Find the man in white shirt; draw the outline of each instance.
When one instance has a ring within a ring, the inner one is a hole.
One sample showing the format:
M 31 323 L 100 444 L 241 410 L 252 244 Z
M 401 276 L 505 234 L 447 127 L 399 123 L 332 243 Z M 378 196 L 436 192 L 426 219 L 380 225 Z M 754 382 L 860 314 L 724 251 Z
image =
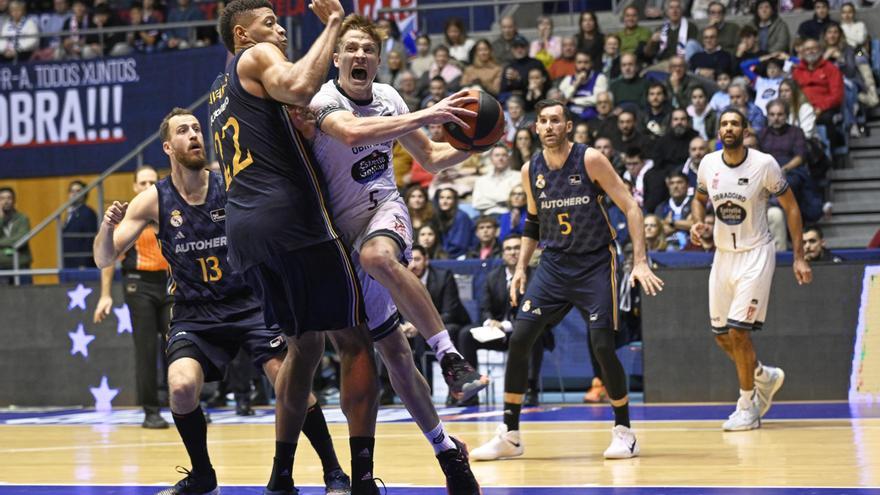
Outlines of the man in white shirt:
M 520 174 L 509 169 L 509 163 L 510 151 L 504 143 L 497 143 L 490 152 L 490 161 L 493 166 L 492 171 L 478 178 L 475 182 L 472 198 L 472 206 L 483 215 L 500 215 L 509 212 L 508 200 L 511 189 L 521 182 Z
M 775 268 L 775 250 L 767 219 L 767 202 L 771 194 L 777 196 L 786 214 L 787 223 L 793 242 L 794 259 L 793 270 L 798 284 L 811 283 L 811 270 L 804 257 L 800 210 L 777 162 L 772 156 L 743 146 L 744 132 L 749 120 L 738 110 L 728 108 L 719 117 L 719 136 L 724 148 L 704 157 L 699 165 L 697 192 L 691 208 L 695 223 L 691 228 L 691 239 L 696 244 L 707 227 L 705 223 L 705 202 L 710 198 L 715 208 L 714 236 L 716 251 L 709 279 L 709 298 L 711 326 L 718 344 L 736 364 L 740 393 L 736 409 L 722 427 L 726 431 L 744 431 L 761 427 L 761 419 L 770 408 L 773 396 L 782 385 L 785 375 L 781 369 L 763 365 L 757 360 L 750 333 L 761 329 L 767 312 L 771 284 Z

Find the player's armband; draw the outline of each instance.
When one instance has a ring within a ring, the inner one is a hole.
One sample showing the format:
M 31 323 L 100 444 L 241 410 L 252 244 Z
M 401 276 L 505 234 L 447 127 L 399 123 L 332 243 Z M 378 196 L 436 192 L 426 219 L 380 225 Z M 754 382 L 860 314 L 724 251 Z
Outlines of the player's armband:
M 524 225 L 523 232 L 523 236 L 533 239 L 537 241 L 540 239 L 540 230 L 539 217 L 536 215 L 527 212 L 527 217 Z

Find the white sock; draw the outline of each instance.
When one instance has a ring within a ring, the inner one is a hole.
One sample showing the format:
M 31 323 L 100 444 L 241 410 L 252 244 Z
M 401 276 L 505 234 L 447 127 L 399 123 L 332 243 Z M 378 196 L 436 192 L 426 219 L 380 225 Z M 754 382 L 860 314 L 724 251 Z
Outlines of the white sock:
M 429 440 L 436 454 L 438 454 L 443 451 L 457 448 L 456 446 L 449 436 L 445 431 L 442 421 L 431 431 L 424 432 L 425 437 Z
M 744 390 L 740 389 L 740 397 L 737 403 L 738 409 L 751 409 L 753 404 L 752 400 L 754 393 L 754 389 L 750 390 Z
M 448 331 L 445 329 L 426 340 L 426 341 L 435 353 L 437 361 L 442 361 L 443 357 L 448 353 L 460 354 L 450 339 Z

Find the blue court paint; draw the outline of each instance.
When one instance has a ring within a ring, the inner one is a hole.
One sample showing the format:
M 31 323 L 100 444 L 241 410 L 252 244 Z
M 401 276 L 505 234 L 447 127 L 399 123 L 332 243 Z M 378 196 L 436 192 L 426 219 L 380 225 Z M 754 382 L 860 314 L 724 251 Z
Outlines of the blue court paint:
M 880 488 L 798 488 L 732 487 L 492 487 L 483 489 L 483 495 L 682 495 L 880 495 Z M 162 488 L 155 486 L 78 486 L 0 485 L 0 495 L 153 495 Z M 387 495 L 445 495 L 447 489 L 440 487 L 388 487 Z M 238 486 L 228 487 L 220 485 L 223 495 L 262 495 L 263 486 Z M 323 495 L 324 491 L 323 487 L 305 487 L 300 489 L 300 495 Z
M 144 415 L 140 409 L 116 409 L 109 413 L 98 413 L 90 409 L 69 410 L 42 412 L 0 412 L 0 425 L 91 425 L 102 424 L 125 425 L 140 425 Z M 880 418 L 880 404 L 851 404 L 844 402 L 783 403 L 777 402 L 766 416 L 765 420 L 812 420 Z M 695 405 L 682 405 L 674 404 L 654 405 L 632 404 L 629 415 L 633 421 L 664 421 L 725 420 L 735 407 L 731 404 Z M 590 422 L 612 421 L 613 417 L 612 410 L 607 404 L 586 406 L 549 406 L 523 409 L 523 422 L 581 421 Z M 445 422 L 500 422 L 502 415 L 501 408 L 474 407 L 470 408 L 438 408 L 439 415 Z M 267 408 L 258 408 L 254 416 L 244 417 L 236 416 L 231 409 L 211 410 L 213 425 L 232 424 L 274 424 L 274 410 Z M 400 407 L 380 409 L 378 417 L 379 423 L 410 422 L 411 418 L 406 410 Z M 344 423 L 345 419 L 339 408 L 327 408 L 323 410 L 328 423 Z M 170 412 L 164 414 L 170 422 Z

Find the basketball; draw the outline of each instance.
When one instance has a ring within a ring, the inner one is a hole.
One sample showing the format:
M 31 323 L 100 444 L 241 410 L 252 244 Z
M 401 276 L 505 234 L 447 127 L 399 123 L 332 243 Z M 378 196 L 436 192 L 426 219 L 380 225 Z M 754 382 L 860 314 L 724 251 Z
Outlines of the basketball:
M 469 96 L 476 97 L 479 101 L 463 106 L 478 113 L 475 117 L 462 117 L 463 121 L 471 127 L 466 129 L 454 122 L 448 122 L 444 124 L 444 132 L 446 140 L 455 148 L 463 151 L 476 152 L 486 151 L 501 139 L 506 129 L 504 114 L 500 103 L 490 94 L 481 90 L 473 89 L 469 91 Z

